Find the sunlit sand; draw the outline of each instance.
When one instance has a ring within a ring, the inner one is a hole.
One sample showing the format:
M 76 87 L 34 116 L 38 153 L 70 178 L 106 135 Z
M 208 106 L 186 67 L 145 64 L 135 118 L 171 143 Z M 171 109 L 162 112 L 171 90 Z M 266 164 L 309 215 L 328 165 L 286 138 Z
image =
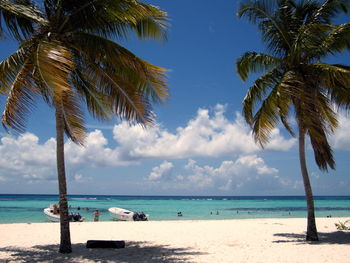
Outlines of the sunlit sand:
M 348 218 L 318 218 L 317 223 L 320 240 L 319 242 L 311 243 L 305 241 L 304 237 L 306 226 L 306 219 L 256 219 L 234 220 L 188 221 L 110 222 L 93 222 L 71 223 L 71 233 L 73 253 L 64 255 L 58 253 L 59 233 L 59 223 L 4 224 L 0 225 L 1 238 L 0 243 L 0 262 L 137 262 L 168 262 L 172 263 L 181 262 L 264 262 L 271 262 L 275 263 L 288 262 L 292 263 L 299 262 L 317 263 L 328 262 L 349 262 L 350 254 L 349 246 L 350 242 L 350 231 L 338 231 L 334 224 Z M 119 249 L 89 249 L 85 248 L 86 240 L 125 240 L 127 248 Z

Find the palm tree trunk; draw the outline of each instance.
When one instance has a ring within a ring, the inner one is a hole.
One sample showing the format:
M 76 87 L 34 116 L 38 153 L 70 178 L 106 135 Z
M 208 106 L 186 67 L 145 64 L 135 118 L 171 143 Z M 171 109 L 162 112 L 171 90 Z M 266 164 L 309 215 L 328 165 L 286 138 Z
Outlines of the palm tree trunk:
M 56 154 L 57 160 L 57 167 L 59 190 L 59 198 L 60 220 L 60 234 L 61 232 L 60 240 L 60 244 L 59 253 L 70 253 L 72 252 L 70 235 L 70 231 L 68 213 L 67 191 L 65 170 L 64 155 L 64 127 L 63 118 L 62 107 L 59 103 L 56 107 L 56 126 L 57 146 L 57 150 Z
M 309 178 L 306 164 L 305 149 L 305 130 L 299 124 L 299 155 L 301 170 L 302 175 L 304 184 L 305 192 L 307 203 L 307 227 L 306 240 L 309 241 L 318 241 L 318 237 L 315 218 L 314 207 L 314 203 L 311 185 Z

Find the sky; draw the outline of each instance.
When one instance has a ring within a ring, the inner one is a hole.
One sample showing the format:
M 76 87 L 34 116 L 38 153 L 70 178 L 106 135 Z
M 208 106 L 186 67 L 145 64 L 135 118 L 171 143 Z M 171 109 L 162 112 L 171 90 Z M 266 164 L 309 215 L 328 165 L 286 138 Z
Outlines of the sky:
M 144 195 L 210 195 L 229 196 L 304 195 L 304 190 L 299 165 L 297 140 L 293 138 L 280 126 L 272 132 L 270 141 L 264 149 L 255 144 L 249 128 L 242 117 L 242 101 L 254 77 L 244 82 L 237 76 L 235 65 L 237 58 L 247 51 L 265 51 L 256 27 L 236 16 L 239 0 L 183 0 L 171 1 L 149 0 L 147 2 L 156 5 L 169 13 L 170 23 L 167 42 L 140 41 L 133 37 L 121 43 L 141 58 L 167 69 L 170 98 L 163 104 L 154 106 L 156 120 L 153 126 L 145 129 L 138 125 L 132 126 L 121 120 L 100 123 L 86 115 L 87 137 L 84 148 L 69 141 L 65 141 L 66 171 L 69 194 Z M 55 159 L 55 128 L 54 111 L 39 100 L 36 107 L 28 118 L 26 133 L 19 134 L 0 128 L 0 194 L 57 194 L 58 188 Z M 348 170 L 350 153 L 350 117 L 339 111 L 339 127 L 329 139 L 333 148 L 337 168 L 326 173 L 320 171 L 315 164 L 312 150 L 307 140 L 307 158 L 309 173 L 315 195 L 350 195 L 350 179 Z M 2 60 L 17 48 L 17 44 L 7 39 L 0 39 L 0 59 Z M 328 60 L 332 63 L 348 63 L 350 57 L 348 52 Z M 0 108 L 4 107 L 5 97 L 0 97 Z M 342 17 L 338 22 L 346 22 L 348 17 Z

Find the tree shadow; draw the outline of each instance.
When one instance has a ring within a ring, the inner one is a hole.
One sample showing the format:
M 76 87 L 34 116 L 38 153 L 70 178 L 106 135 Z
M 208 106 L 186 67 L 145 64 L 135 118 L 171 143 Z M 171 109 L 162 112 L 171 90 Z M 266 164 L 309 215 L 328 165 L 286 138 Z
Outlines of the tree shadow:
M 72 244 L 73 253 L 69 254 L 62 254 L 58 252 L 59 245 L 34 246 L 30 248 L 12 247 L 8 247 L 0 248 L 0 252 L 5 252 L 10 254 L 9 258 L 3 260 L 6 262 L 31 262 L 36 263 L 49 262 L 56 263 L 65 262 L 69 263 L 84 262 L 115 263 L 144 263 L 148 262 L 161 263 L 189 263 L 195 261 L 191 261 L 190 256 L 203 255 L 204 253 L 194 251 L 189 248 L 175 248 L 164 245 L 154 245 L 148 242 L 126 242 L 126 247 L 121 249 L 88 249 L 84 243 Z
M 288 242 L 300 244 L 320 245 L 321 244 L 350 244 L 350 232 L 341 231 L 337 231 L 335 232 L 330 232 L 324 233 L 320 232 L 318 233 L 319 239 L 319 241 L 307 241 L 305 240 L 306 234 L 283 233 L 278 233 L 274 234 L 274 236 L 286 238 L 288 239 L 272 241 L 275 243 L 288 243 Z

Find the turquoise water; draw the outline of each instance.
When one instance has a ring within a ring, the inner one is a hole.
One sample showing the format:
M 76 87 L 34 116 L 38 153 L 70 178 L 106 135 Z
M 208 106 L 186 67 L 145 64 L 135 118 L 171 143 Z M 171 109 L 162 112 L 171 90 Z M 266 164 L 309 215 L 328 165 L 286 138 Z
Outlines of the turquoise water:
M 71 212 L 78 212 L 89 221 L 93 220 L 92 212 L 97 209 L 101 212 L 100 221 L 108 221 L 112 220 L 108 212 L 108 207 L 119 207 L 134 211 L 142 211 L 150 216 L 150 220 L 201 220 L 234 219 L 261 218 L 306 217 L 306 202 L 304 197 L 217 197 L 159 196 L 88 196 L 77 195 L 69 197 L 69 204 L 72 207 Z M 57 203 L 58 197 L 55 195 L 0 195 L 0 223 L 48 222 L 42 211 L 51 204 Z M 325 217 L 330 215 L 333 217 L 350 217 L 350 196 L 325 196 L 321 197 L 315 197 L 316 217 Z M 181 211 L 184 217 L 178 217 L 176 213 Z

